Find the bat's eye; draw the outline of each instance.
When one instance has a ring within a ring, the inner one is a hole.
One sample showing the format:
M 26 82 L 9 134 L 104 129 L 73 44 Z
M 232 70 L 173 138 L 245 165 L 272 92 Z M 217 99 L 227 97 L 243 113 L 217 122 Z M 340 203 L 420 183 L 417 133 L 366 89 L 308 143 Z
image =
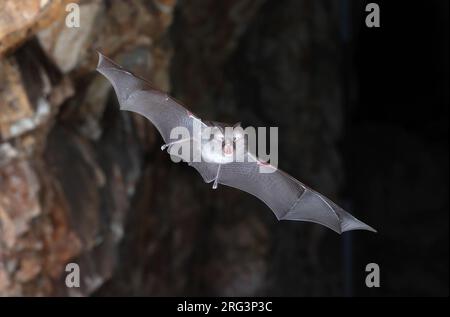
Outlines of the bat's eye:
M 236 141 L 242 138 L 243 137 L 243 133 L 239 132 L 235 132 L 233 136 L 233 141 Z
M 212 131 L 212 139 L 219 141 L 223 141 L 224 140 L 224 136 L 222 132 L 221 132 L 219 128 L 215 127 L 214 127 Z

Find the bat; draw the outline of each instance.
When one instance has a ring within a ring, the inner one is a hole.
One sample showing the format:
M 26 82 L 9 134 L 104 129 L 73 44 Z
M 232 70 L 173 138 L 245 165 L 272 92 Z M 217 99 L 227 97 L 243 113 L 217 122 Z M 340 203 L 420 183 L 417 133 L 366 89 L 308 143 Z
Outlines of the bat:
M 291 220 L 312 222 L 320 224 L 329 228 L 340 234 L 345 231 L 356 230 L 365 230 L 376 232 L 376 230 L 357 219 L 330 200 L 281 170 L 268 164 L 268 168 L 272 168 L 271 173 L 262 173 L 260 167 L 267 163 L 261 162 L 245 145 L 241 155 L 245 160 L 235 160 L 233 153 L 239 144 L 245 143 L 242 130 L 236 129 L 229 133 L 229 127 L 235 128 L 240 125 L 232 125 L 211 121 L 203 121 L 179 102 L 164 92 L 153 87 L 151 83 L 131 73 L 100 53 L 97 70 L 110 81 L 115 91 L 121 110 L 131 111 L 140 114 L 150 120 L 160 133 L 165 143 L 161 148 L 172 155 L 178 156 L 198 171 L 206 183 L 213 183 L 214 190 L 220 184 L 236 188 L 255 196 L 265 203 L 273 212 L 278 220 Z M 178 147 L 184 144 L 189 145 L 190 153 L 200 156 L 201 160 L 189 160 L 180 152 Z M 182 139 L 174 139 L 171 135 L 171 131 L 175 128 L 179 128 L 189 132 L 190 137 Z M 209 137 L 203 137 L 203 131 L 208 131 Z M 201 138 L 194 130 L 201 130 Z

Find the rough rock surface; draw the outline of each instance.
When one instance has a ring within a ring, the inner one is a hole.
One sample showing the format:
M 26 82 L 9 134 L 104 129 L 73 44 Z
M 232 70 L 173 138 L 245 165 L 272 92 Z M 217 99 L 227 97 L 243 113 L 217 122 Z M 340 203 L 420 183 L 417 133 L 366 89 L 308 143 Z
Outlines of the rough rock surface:
M 111 277 L 117 262 L 118 246 L 123 237 L 127 211 L 143 169 L 143 157 L 154 143 L 156 135 L 150 126 L 141 118 L 120 113 L 113 103 L 107 107 L 111 90 L 110 85 L 95 72 L 96 48 L 135 70 L 146 69 L 159 87 L 168 89 L 168 68 L 170 56 L 170 46 L 164 43 L 163 36 L 170 23 L 174 1 L 134 1 L 128 4 L 117 1 L 80 1 L 80 28 L 65 28 L 65 1 L 39 1 L 21 10 L 17 1 L 7 1 L 1 3 L 0 26 L 0 40 L 2 51 L 10 54 L 0 60 L 0 264 L 0 295 L 89 295 Z M 64 287 L 64 266 L 71 261 L 78 262 L 82 272 L 82 288 L 72 290 Z
M 79 2 L 79 0 L 29 0 L 25 1 L 4 1 L 0 2 L 0 56 L 5 53 L 12 50 L 32 36 L 39 30 L 48 26 L 53 21 L 64 14 L 65 4 Z

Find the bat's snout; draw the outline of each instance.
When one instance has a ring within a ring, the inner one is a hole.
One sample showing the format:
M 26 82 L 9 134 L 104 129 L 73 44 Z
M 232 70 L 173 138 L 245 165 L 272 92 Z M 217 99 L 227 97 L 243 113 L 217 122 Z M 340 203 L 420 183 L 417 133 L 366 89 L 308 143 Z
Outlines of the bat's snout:
M 234 151 L 233 146 L 233 144 L 228 142 L 224 143 L 224 144 L 222 148 L 224 155 L 228 156 L 232 155 Z

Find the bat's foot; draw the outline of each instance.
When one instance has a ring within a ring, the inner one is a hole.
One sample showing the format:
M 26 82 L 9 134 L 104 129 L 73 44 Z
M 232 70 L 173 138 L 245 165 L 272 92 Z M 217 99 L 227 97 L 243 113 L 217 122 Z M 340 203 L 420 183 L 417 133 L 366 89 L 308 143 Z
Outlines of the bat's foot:
M 161 146 L 161 150 L 163 151 L 170 146 L 168 145 L 170 144 L 165 144 Z
M 218 183 L 220 172 L 221 165 L 219 163 L 217 173 L 212 187 L 213 189 L 217 189 Z

